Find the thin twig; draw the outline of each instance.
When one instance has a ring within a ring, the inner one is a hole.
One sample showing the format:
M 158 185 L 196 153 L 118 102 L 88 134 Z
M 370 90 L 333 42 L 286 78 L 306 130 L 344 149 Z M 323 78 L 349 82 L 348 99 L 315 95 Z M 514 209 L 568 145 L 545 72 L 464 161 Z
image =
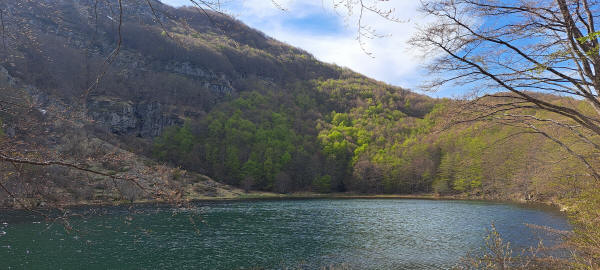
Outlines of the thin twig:
M 2 37 L 3 49 L 6 53 L 7 51 L 6 41 L 5 32 L 4 13 L 3 9 L 0 8 L 0 25 L 2 33 Z

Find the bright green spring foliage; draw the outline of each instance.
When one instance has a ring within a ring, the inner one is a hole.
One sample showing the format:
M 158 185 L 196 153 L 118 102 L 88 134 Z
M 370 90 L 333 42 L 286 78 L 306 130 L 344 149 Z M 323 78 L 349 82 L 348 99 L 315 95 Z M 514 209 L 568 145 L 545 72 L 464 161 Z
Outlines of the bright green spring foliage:
M 251 177 L 257 180 L 256 186 L 263 189 L 272 189 L 275 175 L 283 169 L 290 163 L 292 155 L 297 150 L 295 146 L 300 140 L 291 127 L 287 117 L 276 112 L 266 113 L 256 118 L 254 122 L 248 119 L 238 110 L 230 116 L 220 113 L 208 116 L 206 119 L 209 129 L 198 137 L 198 143 L 204 150 L 204 158 L 214 176 L 236 185 L 242 178 Z
M 476 136 L 467 131 L 440 138 L 439 144 L 442 148 L 442 155 L 433 185 L 434 191 L 438 193 L 449 193 L 452 191 L 464 192 L 479 188 L 481 187 L 483 179 L 483 152 L 487 145 L 482 137 Z
M 243 96 L 233 100 L 225 106 L 210 113 L 199 122 L 192 124 L 193 136 L 188 125 L 168 131 L 157 140 L 154 146 L 156 158 L 182 165 L 190 169 L 202 171 L 217 179 L 224 181 L 230 184 L 237 185 L 244 179 L 254 179 L 253 187 L 259 189 L 270 190 L 274 188 L 276 177 L 279 173 L 284 171 L 288 172 L 301 161 L 292 159 L 308 155 L 303 147 L 306 138 L 298 134 L 296 130 L 292 127 L 293 123 L 289 114 L 283 108 L 273 108 L 274 101 L 269 97 L 256 92 L 250 92 Z M 291 189 L 291 183 L 286 183 L 284 189 Z
M 552 142 L 534 134 L 513 135 L 523 131 L 515 127 L 490 123 L 476 123 L 440 130 L 441 124 L 446 120 L 453 101 L 432 99 L 370 80 L 356 77 L 349 73 L 342 78 L 291 83 L 282 89 L 274 89 L 273 85 L 257 83 L 248 90 L 215 107 L 200 120 L 169 129 L 155 141 L 154 154 L 158 159 L 207 174 L 216 179 L 235 185 L 251 186 L 255 189 L 283 192 L 309 190 L 321 192 L 408 193 L 433 192 L 441 194 L 467 194 L 497 197 L 518 197 L 553 196 L 557 198 L 573 197 L 571 184 L 587 177 L 583 174 L 575 175 L 565 173 L 585 170 L 581 163 Z M 579 152 L 591 151 L 557 130 L 549 130 Z M 548 117 L 537 111 L 537 117 Z

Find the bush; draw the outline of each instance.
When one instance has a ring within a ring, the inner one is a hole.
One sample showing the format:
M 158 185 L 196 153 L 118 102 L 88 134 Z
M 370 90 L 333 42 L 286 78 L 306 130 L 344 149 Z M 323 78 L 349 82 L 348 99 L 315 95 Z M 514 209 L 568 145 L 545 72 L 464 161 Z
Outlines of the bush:
M 571 221 L 574 227 L 573 234 L 569 239 L 576 251 L 575 261 L 577 269 L 600 269 L 600 226 L 597 225 L 600 220 L 600 191 L 596 188 L 589 191 L 572 200 L 574 202 L 569 205 L 569 210 L 571 217 Z
M 477 254 L 468 253 L 454 269 L 545 269 L 570 269 L 568 260 L 555 258 L 545 253 L 547 248 L 543 246 L 541 242 L 537 247 L 531 247 L 527 249 L 523 249 L 518 255 L 514 253 L 510 243 L 503 240 L 500 234 L 496 229 L 493 223 L 485 239 L 485 244 L 481 251 Z

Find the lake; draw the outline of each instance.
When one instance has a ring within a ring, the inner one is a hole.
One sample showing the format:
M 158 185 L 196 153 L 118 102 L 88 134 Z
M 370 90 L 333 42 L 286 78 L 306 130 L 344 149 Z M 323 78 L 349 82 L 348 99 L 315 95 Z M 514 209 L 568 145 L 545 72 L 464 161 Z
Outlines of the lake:
M 0 267 L 4 269 L 269 269 L 293 268 L 316 269 L 325 266 L 342 264 L 357 269 L 436 269 L 453 267 L 464 254 L 483 246 L 485 233 L 493 221 L 503 237 L 517 249 L 537 244 L 541 236 L 547 246 L 560 241 L 557 237 L 526 227 L 526 223 L 547 226 L 555 229 L 568 230 L 569 224 L 563 214 L 551 208 L 487 202 L 403 199 L 311 199 L 307 200 L 276 200 L 201 202 L 195 204 L 201 209 L 177 209 L 163 205 L 143 205 L 112 207 L 82 207 L 71 209 L 84 217 L 72 217 L 68 220 L 75 229 L 67 233 L 63 225 L 55 223 L 45 223 L 43 219 L 22 211 L 0 210 Z

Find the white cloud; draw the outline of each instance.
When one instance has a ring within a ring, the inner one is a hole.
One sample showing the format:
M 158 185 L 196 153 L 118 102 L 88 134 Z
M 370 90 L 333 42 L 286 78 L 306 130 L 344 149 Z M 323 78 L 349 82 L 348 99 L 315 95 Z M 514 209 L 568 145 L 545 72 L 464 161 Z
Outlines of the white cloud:
M 403 23 L 393 22 L 368 13 L 363 19 L 362 23 L 372 28 L 378 33 L 387 36 L 382 38 L 367 39 L 363 38 L 365 44 L 364 49 L 373 55 L 371 57 L 365 53 L 356 39 L 358 22 L 357 10 L 352 10 L 354 15 L 349 16 L 343 8 L 339 8 L 337 17 L 340 25 L 346 25 L 345 29 L 340 29 L 338 33 L 326 34 L 315 34 L 314 29 L 298 30 L 285 25 L 286 16 L 304 17 L 307 13 L 319 14 L 326 13 L 332 14 L 333 10 L 331 6 L 321 5 L 322 1 L 316 0 L 312 1 L 304 1 L 300 4 L 297 0 L 286 6 L 289 10 L 285 12 L 280 11 L 268 16 L 257 19 L 252 13 L 241 14 L 240 19 L 246 22 L 273 37 L 308 51 L 320 60 L 348 67 L 367 76 L 393 84 L 408 87 L 415 87 L 420 83 L 418 80 L 422 74 L 420 68 L 422 60 L 408 47 L 407 42 L 416 30 L 416 25 L 425 22 L 417 11 L 418 1 L 408 1 L 398 0 L 389 2 L 388 8 L 395 8 L 395 17 L 399 18 Z
M 373 78 L 392 84 L 409 88 L 413 88 L 419 85 L 424 74 L 420 68 L 422 64 L 422 59 L 416 56 L 416 52 L 410 49 L 407 42 L 416 30 L 416 25 L 426 23 L 425 18 L 417 11 L 419 0 L 393 0 L 386 2 L 376 1 L 387 5 L 379 8 L 386 9 L 391 8 L 395 10 L 393 15 L 404 22 L 400 23 L 384 19 L 367 12 L 363 19 L 363 23 L 387 37 L 371 39 L 363 39 L 367 51 L 372 53 L 372 58 L 364 52 L 356 39 L 357 33 L 358 9 L 352 9 L 350 17 L 344 7 L 334 9 L 332 4 L 334 0 L 276 0 L 286 11 L 279 10 L 270 0 L 245 0 L 238 2 L 234 0 L 224 7 L 240 20 L 272 37 L 308 51 L 319 60 L 347 67 Z M 315 19 L 328 18 L 322 22 L 322 27 L 317 24 L 303 25 L 303 18 Z M 171 4 L 184 2 L 188 0 L 162 0 Z M 336 24 L 333 31 L 322 31 L 322 28 L 332 29 L 331 24 Z

